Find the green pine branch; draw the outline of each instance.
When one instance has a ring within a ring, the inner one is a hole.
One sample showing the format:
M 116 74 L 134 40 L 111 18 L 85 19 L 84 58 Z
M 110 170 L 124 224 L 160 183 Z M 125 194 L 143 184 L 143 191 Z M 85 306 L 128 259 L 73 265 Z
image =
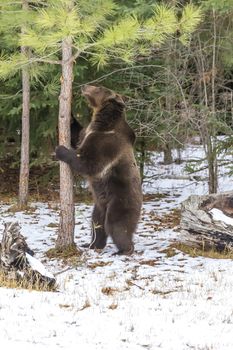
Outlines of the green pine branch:
M 31 48 L 32 56 L 28 58 L 26 63 L 18 55 L 14 55 L 7 60 L 5 58 L 1 60 L 0 67 L 0 76 L 8 76 L 12 72 L 20 68 L 23 64 L 30 64 L 43 61 L 43 57 L 53 53 L 60 52 L 62 40 L 70 35 L 73 39 L 74 45 L 74 57 L 78 57 L 80 53 L 84 53 L 91 57 L 92 64 L 97 65 L 98 69 L 106 65 L 113 59 L 120 59 L 128 64 L 132 63 L 138 53 L 148 54 L 153 46 L 159 46 L 179 30 L 180 34 L 180 41 L 185 45 L 202 19 L 202 13 L 200 9 L 191 4 L 186 5 L 183 10 L 179 21 L 176 8 L 163 4 L 157 4 L 154 8 L 153 16 L 142 24 L 138 20 L 135 16 L 127 16 L 120 20 L 113 22 L 113 15 L 117 13 L 117 5 L 111 0 L 91 0 L 87 2 L 83 0 L 74 1 L 75 6 L 70 8 L 70 0 L 47 0 L 44 7 L 36 10 L 27 11 L 26 16 L 26 27 L 23 18 L 23 11 L 20 11 L 18 5 L 12 5 L 8 4 L 13 10 L 17 7 L 19 13 L 15 17 L 15 25 L 13 20 L 8 17 L 12 17 L 4 13 L 2 22 L 0 25 L 0 31 L 6 32 L 7 25 L 11 22 L 10 28 L 14 32 L 16 28 L 20 28 L 23 24 L 26 29 L 23 34 L 17 31 L 18 42 L 18 46 L 26 46 Z M 58 63 L 54 61 L 44 60 L 48 63 Z M 36 78 L 37 74 L 32 74 Z M 111 17 L 112 21 L 108 21 Z M 36 68 L 32 69 L 36 72 Z
M 187 4 L 183 9 L 181 18 L 179 22 L 179 26 L 178 28 L 181 34 L 181 35 L 179 39 L 184 45 L 186 45 L 190 38 L 192 33 L 194 32 L 202 20 L 203 18 L 203 14 L 201 8 L 193 5 L 194 4 Z

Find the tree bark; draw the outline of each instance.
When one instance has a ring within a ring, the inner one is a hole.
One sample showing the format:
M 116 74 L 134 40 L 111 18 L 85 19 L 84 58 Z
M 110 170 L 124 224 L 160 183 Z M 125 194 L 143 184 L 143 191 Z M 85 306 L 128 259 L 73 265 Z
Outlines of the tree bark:
M 29 156 L 30 122 L 30 76 L 28 68 L 25 66 L 22 70 L 22 92 L 23 96 L 22 100 L 22 119 L 21 142 L 21 160 L 20 167 L 19 190 L 19 194 L 18 203 L 20 208 L 26 207 L 28 200 L 28 195 L 29 173 Z M 30 52 L 28 47 L 22 46 L 21 50 L 21 54 L 28 57 Z M 23 1 L 22 8 L 27 11 L 29 7 L 27 1 Z M 22 28 L 22 33 L 25 33 L 25 28 Z
M 140 156 L 140 171 L 141 181 L 143 184 L 144 174 L 145 159 L 146 153 L 146 149 L 145 140 L 143 137 L 140 142 L 140 152 L 139 150 Z
M 209 249 L 209 248 L 213 248 L 219 251 L 229 249 L 233 250 L 233 192 L 227 192 L 227 193 L 207 195 L 205 196 L 192 195 L 187 200 L 182 203 L 181 212 L 181 223 L 180 221 L 181 235 L 182 239 L 187 243 Z
M 199 99 L 200 101 L 204 100 L 205 105 L 205 109 L 200 115 L 200 120 L 199 125 L 201 137 L 202 141 L 208 164 L 208 182 L 209 194 L 217 193 L 218 183 L 218 163 L 216 149 L 216 131 L 213 125 L 210 128 L 209 121 L 211 117 L 209 109 L 211 109 L 211 113 L 214 117 L 216 113 L 215 106 L 215 101 L 216 97 L 215 90 L 216 52 L 216 30 L 215 13 L 213 12 L 214 19 L 213 22 L 214 25 L 212 61 L 211 91 L 212 97 L 212 103 L 210 108 L 209 103 L 209 90 L 207 84 L 208 83 L 205 77 L 206 72 L 205 63 L 205 59 L 203 55 L 203 49 L 200 38 L 198 39 L 199 43 L 199 54 L 197 59 L 197 63 L 200 59 L 200 66 L 196 67 L 200 70 L 200 80 L 199 92 L 200 94 Z M 203 92 L 202 89 L 202 83 L 203 85 Z
M 71 111 L 72 88 L 73 74 L 72 45 L 72 38 L 68 37 L 62 41 L 62 69 L 61 88 L 59 108 L 59 144 L 70 148 L 70 133 Z M 75 223 L 73 189 L 73 176 L 70 167 L 65 162 L 60 162 L 60 202 L 61 208 L 59 232 L 56 243 L 56 248 L 66 248 L 69 246 L 74 244 L 74 229 Z
M 169 143 L 168 143 L 166 144 L 165 145 L 163 151 L 164 157 L 164 161 L 162 162 L 166 165 L 171 164 L 173 163 L 172 150 Z
M 212 143 L 211 151 L 212 149 L 211 158 L 211 166 L 209 178 L 209 193 L 217 193 L 218 185 L 218 165 L 216 147 L 216 136 L 215 138 L 216 132 L 215 127 L 213 127 L 213 138 L 210 142 Z M 216 20 L 215 11 L 213 8 L 213 44 L 212 65 L 212 74 L 211 78 L 212 98 L 212 113 L 214 117 L 216 114 L 216 108 L 215 104 L 216 100 L 215 88 L 216 70 L 216 44 L 217 40 L 216 25 Z
M 208 172 L 208 184 L 209 194 L 213 194 L 217 193 L 218 181 L 218 175 L 216 147 L 216 141 L 214 135 L 212 138 L 208 131 L 207 130 L 206 145 L 207 152 Z

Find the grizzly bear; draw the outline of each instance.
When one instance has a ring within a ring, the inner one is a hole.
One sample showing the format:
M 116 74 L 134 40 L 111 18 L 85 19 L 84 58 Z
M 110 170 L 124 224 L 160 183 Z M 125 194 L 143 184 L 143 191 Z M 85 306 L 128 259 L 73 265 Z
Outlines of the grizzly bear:
M 128 124 L 125 118 L 125 105 L 121 96 L 110 90 L 104 87 L 98 87 L 89 85 L 85 85 L 82 90 L 82 94 L 87 100 L 93 111 L 91 122 L 86 128 L 82 128 L 78 122 L 74 120 L 71 126 L 72 147 L 77 149 L 68 149 L 64 146 L 58 146 L 56 150 L 56 158 L 70 165 L 71 169 L 75 172 L 85 177 L 87 180 L 94 199 L 94 207 L 92 215 L 92 238 L 89 248 L 103 249 L 106 245 L 107 237 L 111 236 L 113 241 L 118 249 L 118 254 L 124 254 L 128 255 L 134 252 L 134 247 L 132 239 L 140 216 L 142 201 L 142 193 L 140 175 L 136 163 L 133 150 L 133 145 L 135 141 L 135 134 Z

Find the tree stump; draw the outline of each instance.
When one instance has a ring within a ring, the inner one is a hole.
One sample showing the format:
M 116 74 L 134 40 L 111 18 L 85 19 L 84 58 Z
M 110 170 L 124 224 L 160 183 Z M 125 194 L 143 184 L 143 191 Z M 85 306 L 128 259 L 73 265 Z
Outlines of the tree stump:
M 185 243 L 192 245 L 200 246 L 205 249 L 210 249 L 212 248 L 220 252 L 227 250 L 233 250 L 233 191 L 219 194 L 201 196 L 195 195 L 190 196 L 187 200 L 182 203 L 181 210 L 181 220 L 180 224 L 181 232 L 181 236 Z
M 17 280 L 15 281 L 26 280 L 33 287 L 34 285 L 52 288 L 55 284 L 55 279 L 53 275 L 47 271 L 42 263 L 38 260 L 33 257 L 34 253 L 29 247 L 26 242 L 25 238 L 20 232 L 20 225 L 16 222 L 10 222 L 5 224 L 5 228 L 3 232 L 2 242 L 0 244 L 0 271 L 2 271 L 7 278 Z

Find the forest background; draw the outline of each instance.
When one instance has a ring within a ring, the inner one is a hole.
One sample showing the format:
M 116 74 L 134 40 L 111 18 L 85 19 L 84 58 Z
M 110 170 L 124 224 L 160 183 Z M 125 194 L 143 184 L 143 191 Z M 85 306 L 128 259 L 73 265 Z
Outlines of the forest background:
M 90 1 L 50 0 L 18 1 L 0 0 L 0 75 L 1 79 L 0 96 L 0 196 L 16 196 L 18 192 L 22 127 L 23 90 L 22 86 L 23 74 L 28 74 L 30 93 L 30 165 L 29 192 L 32 198 L 40 199 L 44 197 L 51 199 L 57 199 L 59 178 L 58 163 L 54 158 L 54 151 L 58 141 L 59 96 L 61 87 L 61 43 L 64 36 L 72 37 L 73 67 L 72 114 L 80 120 L 81 124 L 87 125 L 90 120 L 90 112 L 81 94 L 81 85 L 88 83 L 104 85 L 124 95 L 127 103 L 127 119 L 137 135 L 136 152 L 142 177 L 145 162 L 149 160 L 150 151 L 154 150 L 164 152 L 164 163 L 181 162 L 180 151 L 193 137 L 199 136 L 205 151 L 205 159 L 196 162 L 195 166 L 187 163 L 187 171 L 193 174 L 207 162 L 209 177 L 209 192 L 217 192 L 218 169 L 221 165 L 217 158 L 219 152 L 223 150 L 227 153 L 232 153 L 233 92 L 233 0 L 184 1 L 147 1 L 143 0 L 129 1 Z M 82 180 L 77 177 L 75 188 L 79 201 L 86 192 Z

